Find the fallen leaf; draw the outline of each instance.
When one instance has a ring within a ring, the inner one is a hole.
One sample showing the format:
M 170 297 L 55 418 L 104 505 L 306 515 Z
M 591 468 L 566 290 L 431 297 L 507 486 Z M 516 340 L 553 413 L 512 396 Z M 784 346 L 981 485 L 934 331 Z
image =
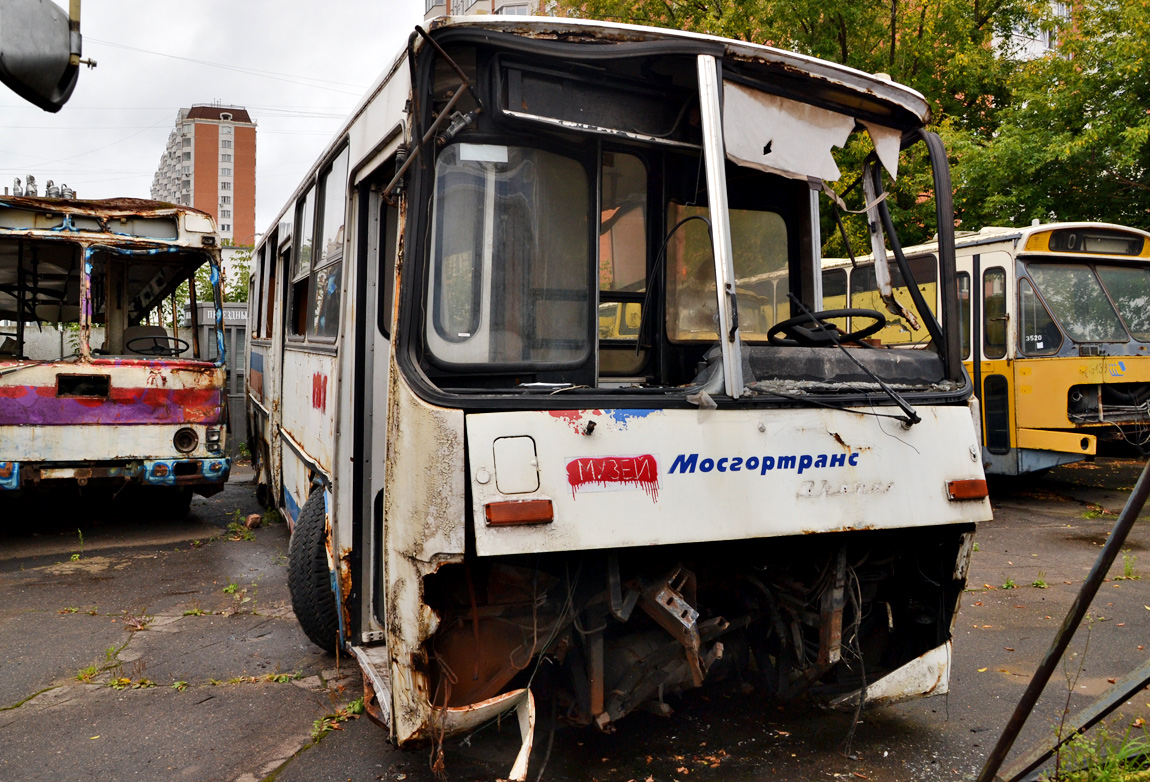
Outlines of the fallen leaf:
M 978 671 L 979 673 L 984 672 L 989 669 L 986 667 L 985 667 L 978 669 Z
M 1014 652 L 1015 650 L 1014 648 L 1010 647 L 1005 647 L 1003 648 L 1007 651 Z
M 1116 682 L 1116 678 L 1107 678 L 1108 683 L 1113 684 L 1117 683 Z
M 90 740 L 95 740 L 100 738 L 102 736 L 98 735 L 96 735 L 91 737 L 90 736 Z
M 1144 719 L 1139 717 L 1134 720 L 1131 724 L 1131 727 L 1140 728 L 1144 726 L 1146 722 Z
M 1127 624 L 1124 622 L 1120 622 L 1116 624 L 1118 625 L 1116 626 L 1123 627 Z

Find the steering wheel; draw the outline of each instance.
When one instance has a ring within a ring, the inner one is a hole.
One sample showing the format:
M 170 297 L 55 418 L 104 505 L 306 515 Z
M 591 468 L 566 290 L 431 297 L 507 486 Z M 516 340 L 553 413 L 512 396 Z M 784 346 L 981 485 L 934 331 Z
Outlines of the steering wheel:
M 160 357 L 174 357 L 179 355 L 189 348 L 189 343 L 183 339 L 167 336 L 143 336 L 129 340 L 126 346 L 127 350 L 136 354 Z
M 802 314 L 777 323 L 767 333 L 769 343 L 773 345 L 786 346 L 822 347 L 834 344 L 832 332 L 840 343 L 857 342 L 877 332 L 887 325 L 887 320 L 882 313 L 874 310 L 858 308 L 845 308 Z M 846 317 L 870 319 L 874 322 L 863 328 L 850 332 L 842 332 L 836 325 L 826 322 L 833 319 Z

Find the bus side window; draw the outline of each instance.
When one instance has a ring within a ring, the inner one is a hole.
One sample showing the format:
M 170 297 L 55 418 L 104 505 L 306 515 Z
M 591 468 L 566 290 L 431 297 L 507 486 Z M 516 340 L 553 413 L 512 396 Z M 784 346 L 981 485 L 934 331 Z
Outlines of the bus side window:
M 1022 278 L 1019 282 L 1020 321 L 1019 334 L 1021 352 L 1027 355 L 1052 355 L 1057 353 L 1062 343 L 1062 335 L 1045 306 L 1028 280 Z
M 1006 309 L 1006 273 L 1002 267 L 993 267 L 986 270 L 983 276 L 984 344 L 984 351 L 986 358 L 1003 358 L 1006 354 L 1006 326 L 1007 322 Z
M 313 271 L 309 287 L 309 304 L 307 330 L 308 337 L 334 339 L 338 332 L 342 282 L 342 265 L 345 234 L 346 190 L 349 150 L 345 148 L 321 179 L 321 207 Z
M 971 346 L 971 310 L 970 287 L 970 274 L 960 271 L 957 275 L 957 282 L 959 306 L 961 345 L 961 356 L 965 360 L 970 358 Z
M 297 205 L 296 223 L 299 227 L 297 238 L 293 248 L 293 260 L 291 274 L 291 292 L 289 333 L 293 336 L 301 337 L 305 334 L 307 321 L 308 287 L 312 263 L 315 198 L 314 185 Z
M 263 305 L 263 319 L 262 334 L 264 338 L 271 339 L 273 331 L 275 303 L 276 275 L 277 264 L 275 257 L 275 250 L 278 240 L 277 234 L 273 233 L 271 240 L 265 246 L 264 268 L 266 271 L 261 277 Z

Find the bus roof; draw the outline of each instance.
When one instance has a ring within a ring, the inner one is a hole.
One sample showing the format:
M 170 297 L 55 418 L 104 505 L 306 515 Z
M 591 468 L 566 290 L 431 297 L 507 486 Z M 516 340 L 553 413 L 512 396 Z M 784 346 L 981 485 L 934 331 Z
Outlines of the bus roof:
M 69 233 L 106 233 L 133 240 L 193 243 L 207 247 L 216 247 L 214 219 L 207 212 L 188 206 L 137 198 L 120 198 L 87 200 L 16 196 L 1 196 L 0 201 L 0 236 L 14 233 L 59 237 L 62 231 Z
M 427 28 L 431 31 L 453 28 L 499 31 L 539 39 L 580 41 L 588 43 L 629 43 L 647 41 L 674 41 L 704 43 L 722 46 L 726 56 L 776 66 L 783 70 L 827 82 L 890 104 L 913 115 L 923 124 L 930 121 L 929 104 L 921 93 L 891 80 L 889 76 L 871 74 L 842 65 L 774 47 L 681 30 L 592 20 L 566 18 L 484 15 L 441 17 L 432 20 Z

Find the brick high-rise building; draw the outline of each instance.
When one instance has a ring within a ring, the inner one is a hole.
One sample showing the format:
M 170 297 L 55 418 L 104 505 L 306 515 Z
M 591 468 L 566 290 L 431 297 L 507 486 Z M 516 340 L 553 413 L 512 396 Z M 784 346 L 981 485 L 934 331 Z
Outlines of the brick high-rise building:
M 153 180 L 151 195 L 153 199 L 193 206 L 214 215 L 222 238 L 236 245 L 251 246 L 255 239 L 255 193 L 256 127 L 245 108 L 215 104 L 197 104 L 181 110 Z

